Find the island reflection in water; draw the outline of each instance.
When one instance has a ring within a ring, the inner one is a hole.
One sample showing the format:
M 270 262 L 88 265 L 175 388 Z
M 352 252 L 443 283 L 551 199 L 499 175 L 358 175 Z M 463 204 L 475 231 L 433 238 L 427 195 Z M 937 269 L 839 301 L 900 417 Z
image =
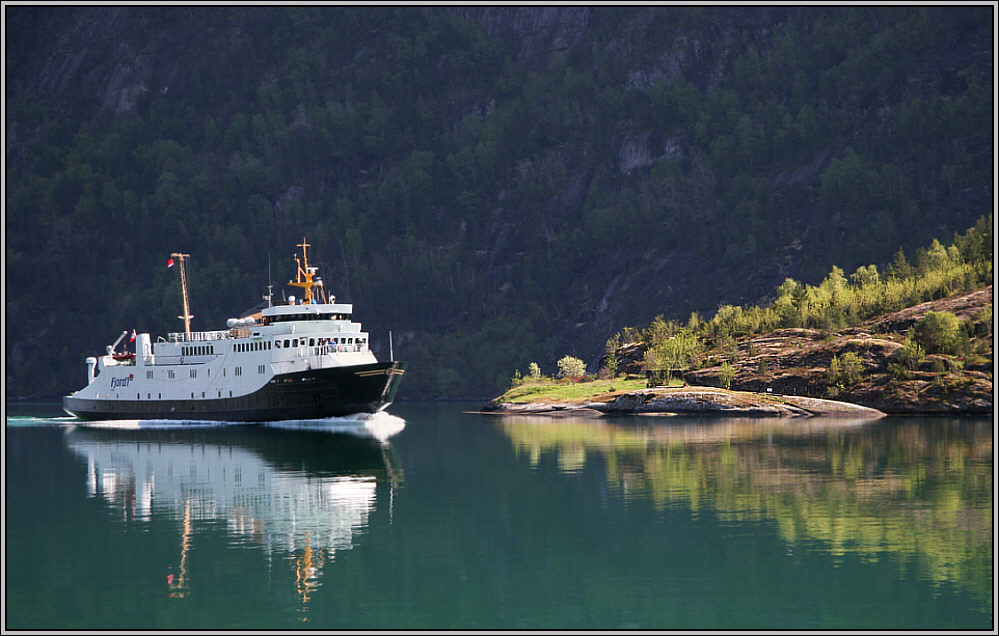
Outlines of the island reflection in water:
M 178 537 L 176 561 L 164 575 L 169 596 L 179 598 L 190 594 L 189 561 L 199 525 L 224 525 L 230 546 L 252 546 L 291 565 L 303 621 L 308 619 L 308 604 L 326 564 L 334 560 L 336 552 L 352 548 L 357 535 L 364 530 L 375 507 L 378 483 L 388 484 L 390 500 L 403 478 L 388 438 L 404 429 L 405 420 L 385 413 L 358 419 L 339 418 L 305 422 L 285 422 L 259 426 L 194 426 L 163 422 L 120 422 L 71 427 L 64 433 L 67 446 L 87 463 L 86 496 L 103 500 L 122 522 L 140 524 L 167 518 L 179 521 L 182 536 Z
M 734 524 L 750 521 L 774 522 L 780 536 L 791 545 L 839 556 L 851 553 L 871 562 L 887 556 L 916 565 L 921 579 L 959 584 L 983 599 L 991 597 L 993 552 L 992 477 L 993 429 L 985 419 L 891 418 L 873 422 L 834 418 L 783 419 L 670 417 L 666 418 L 554 418 L 542 416 L 505 416 L 498 423 L 519 453 L 528 455 L 533 466 L 538 466 L 544 454 L 554 454 L 561 471 L 574 474 L 593 461 L 605 471 L 608 486 L 626 500 L 646 500 L 658 508 L 684 507 L 696 514 L 707 512 Z

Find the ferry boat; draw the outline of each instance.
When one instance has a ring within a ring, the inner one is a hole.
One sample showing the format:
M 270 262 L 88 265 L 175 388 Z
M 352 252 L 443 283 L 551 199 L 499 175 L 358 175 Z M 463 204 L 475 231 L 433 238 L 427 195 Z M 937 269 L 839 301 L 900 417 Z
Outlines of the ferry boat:
M 268 306 L 251 315 L 227 320 L 227 329 L 192 333 L 184 263 L 189 254 L 173 253 L 167 266 L 179 261 L 185 330 L 152 340 L 149 333 L 133 333 L 135 352 L 117 352 L 117 347 L 127 334 L 127 330 L 99 357 L 87 357 L 87 386 L 63 398 L 63 408 L 68 414 L 87 420 L 154 419 L 243 422 L 307 420 L 381 411 L 392 402 L 407 363 L 397 361 L 379 362 L 369 347 L 369 335 L 352 319 L 353 305 L 335 303 L 335 297 L 327 297 L 316 267 L 308 265 L 307 243 L 303 238 L 301 260 L 296 252 L 297 277 L 287 284 L 303 289 L 302 299 L 290 296 L 287 302 L 275 305 L 268 294 Z

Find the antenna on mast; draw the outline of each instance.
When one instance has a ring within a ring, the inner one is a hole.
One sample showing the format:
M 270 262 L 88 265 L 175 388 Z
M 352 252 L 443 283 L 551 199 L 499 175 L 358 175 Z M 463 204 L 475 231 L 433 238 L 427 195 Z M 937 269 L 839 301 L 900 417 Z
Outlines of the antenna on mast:
M 273 294 L 272 290 L 271 263 L 271 257 L 269 253 L 268 255 L 268 294 L 262 298 L 268 301 L 268 307 L 272 307 L 272 300 Z

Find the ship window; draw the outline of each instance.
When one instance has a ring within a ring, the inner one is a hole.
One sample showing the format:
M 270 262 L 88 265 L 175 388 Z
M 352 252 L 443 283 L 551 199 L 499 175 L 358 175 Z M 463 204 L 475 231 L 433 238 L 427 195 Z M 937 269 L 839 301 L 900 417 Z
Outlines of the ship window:
M 151 394 L 149 393 L 147 393 L 147 399 L 151 399 Z
M 152 379 L 153 377 L 153 371 L 149 370 L 151 371 L 147 371 L 146 374 L 147 379 Z
M 161 399 L 162 398 L 162 394 L 160 393 L 158 393 L 158 399 Z
M 261 374 L 265 373 L 265 365 L 259 365 L 258 368 L 258 373 Z
M 279 340 L 275 340 L 277 341 L 274 341 L 275 348 L 281 349 L 281 341 Z
M 169 370 L 168 373 L 168 377 L 169 379 L 173 379 L 175 378 L 175 374 L 174 370 Z
M 284 343 L 285 348 L 289 348 L 291 345 L 290 346 L 290 342 L 287 338 L 286 340 L 285 338 Z
M 191 378 L 195 378 L 196 376 L 196 371 L 195 369 L 191 369 L 190 372 L 190 376 Z
M 138 392 L 137 394 L 137 400 L 140 400 L 141 398 L 140 394 Z
M 202 398 L 206 397 L 205 396 L 205 392 L 202 392 Z
M 311 338 L 309 340 L 309 346 L 315 346 L 315 339 Z

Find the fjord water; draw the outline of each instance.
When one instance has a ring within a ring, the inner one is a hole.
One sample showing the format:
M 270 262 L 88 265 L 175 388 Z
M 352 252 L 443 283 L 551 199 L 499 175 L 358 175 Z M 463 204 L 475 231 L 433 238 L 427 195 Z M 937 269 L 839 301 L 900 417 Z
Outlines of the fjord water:
M 990 629 L 993 625 L 993 432 L 991 419 L 891 418 L 868 422 L 834 419 L 573 418 L 505 417 L 464 413 L 477 405 L 397 404 L 378 416 L 282 426 L 198 426 L 180 429 L 165 423 L 131 422 L 117 429 L 76 426 L 55 407 L 8 407 L 5 453 L 6 629 L 349 629 L 521 628 L 628 629 Z

